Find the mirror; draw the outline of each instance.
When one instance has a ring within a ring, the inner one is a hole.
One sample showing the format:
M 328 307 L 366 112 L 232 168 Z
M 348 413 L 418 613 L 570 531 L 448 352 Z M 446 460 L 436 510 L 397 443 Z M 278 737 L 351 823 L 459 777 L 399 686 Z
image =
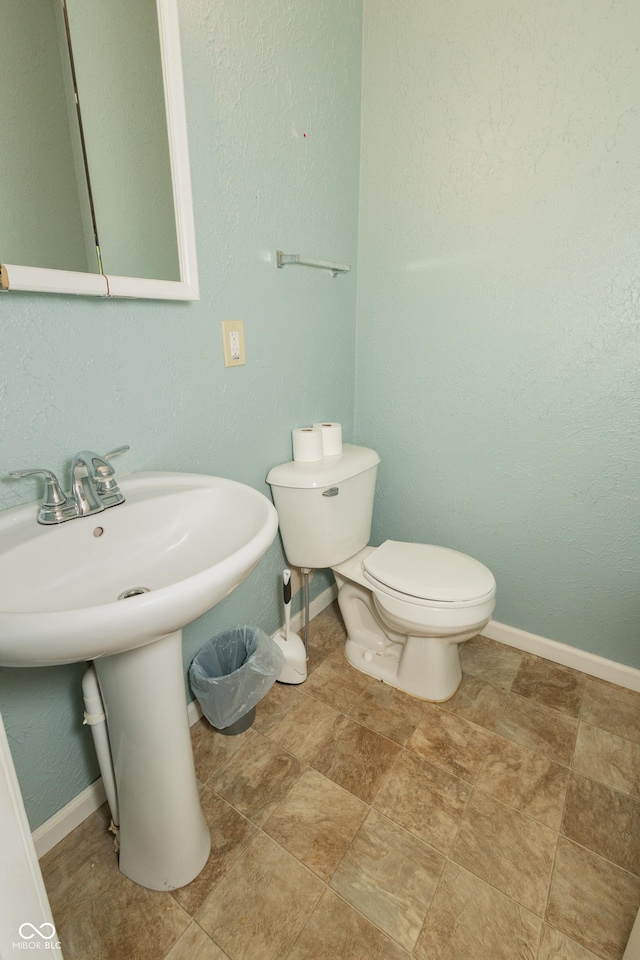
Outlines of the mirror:
M 198 299 L 198 284 L 176 0 L 22 0 L 0 0 L 3 28 L 0 34 L 0 102 L 3 119 L 0 165 L 3 186 L 3 214 L 0 223 L 1 287 L 6 289 L 174 299 Z

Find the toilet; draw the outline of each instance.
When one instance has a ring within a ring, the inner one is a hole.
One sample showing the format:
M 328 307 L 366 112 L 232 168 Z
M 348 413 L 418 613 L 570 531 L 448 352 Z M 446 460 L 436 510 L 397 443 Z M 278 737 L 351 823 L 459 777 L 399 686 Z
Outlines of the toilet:
M 338 588 L 338 601 L 348 636 L 345 645 L 346 658 L 356 668 L 414 696 L 431 701 L 447 701 L 456 691 L 462 678 L 458 645 L 481 631 L 491 618 L 495 605 L 496 584 L 493 575 L 482 563 L 460 552 L 441 546 L 388 540 L 377 547 L 369 546 L 377 467 L 381 459 L 373 449 L 344 444 L 342 454 L 311 463 L 293 461 L 273 467 L 267 476 L 279 518 L 280 533 L 289 564 L 304 568 L 332 568 Z

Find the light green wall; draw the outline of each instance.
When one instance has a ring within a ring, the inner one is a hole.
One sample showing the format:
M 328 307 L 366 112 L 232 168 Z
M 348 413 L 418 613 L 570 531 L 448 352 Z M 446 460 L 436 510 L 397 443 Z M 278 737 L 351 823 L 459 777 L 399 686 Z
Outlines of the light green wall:
M 347 439 L 352 436 L 356 272 L 333 279 L 329 273 L 300 268 L 275 269 L 275 249 L 356 264 L 361 34 L 360 5 L 356 0 L 253 0 L 249 3 L 214 0 L 180 0 L 180 13 L 201 289 L 199 303 L 170 303 L 11 294 L 0 296 L 3 332 L 0 366 L 1 508 L 38 497 L 39 483 L 5 479 L 9 469 L 46 465 L 66 479 L 72 454 L 85 447 L 104 451 L 128 441 L 132 451 L 116 463 L 120 470 L 166 469 L 213 473 L 244 481 L 268 494 L 265 477 L 270 465 L 291 458 L 290 429 L 325 418 L 343 422 Z M 88 733 L 81 725 L 80 666 L 27 670 L 0 670 L 0 704 L 32 827 L 39 825 L 98 776 Z M 273 631 L 281 622 L 279 579 L 284 562 L 277 543 L 250 579 L 211 613 L 185 630 L 185 665 L 209 635 L 239 623 L 253 623 Z M 229 369 L 223 367 L 220 321 L 226 317 L 245 320 L 247 366 Z
M 356 433 L 358 441 L 375 446 L 382 456 L 375 516 L 375 538 L 422 540 L 453 546 L 480 558 L 495 572 L 498 588 L 496 620 L 640 667 L 638 440 L 640 202 L 639 180 L 640 8 L 635 0 L 516 3 L 511 0 L 365 0 L 362 155 L 359 245 Z

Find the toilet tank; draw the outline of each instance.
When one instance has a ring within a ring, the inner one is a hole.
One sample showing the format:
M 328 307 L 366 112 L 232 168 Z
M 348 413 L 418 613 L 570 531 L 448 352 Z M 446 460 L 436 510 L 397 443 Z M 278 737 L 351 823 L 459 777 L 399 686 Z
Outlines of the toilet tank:
M 273 467 L 267 476 L 279 518 L 279 525 L 287 560 L 291 565 L 312 568 L 331 567 L 349 558 L 369 543 L 376 476 L 379 457 L 372 449 L 345 444 L 341 455 L 329 457 L 317 462 L 307 463 L 293 461 Z

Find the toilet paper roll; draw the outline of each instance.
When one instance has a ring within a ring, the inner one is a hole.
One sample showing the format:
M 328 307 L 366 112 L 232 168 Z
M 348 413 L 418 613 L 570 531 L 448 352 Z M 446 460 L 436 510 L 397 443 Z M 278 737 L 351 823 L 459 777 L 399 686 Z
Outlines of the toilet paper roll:
M 319 428 L 322 432 L 324 456 L 334 456 L 342 454 L 342 428 L 340 423 L 334 422 L 315 423 L 313 428 Z
M 296 462 L 314 462 L 322 460 L 324 456 L 323 445 L 323 433 L 319 428 L 313 427 L 296 428 L 292 432 L 293 458 Z

